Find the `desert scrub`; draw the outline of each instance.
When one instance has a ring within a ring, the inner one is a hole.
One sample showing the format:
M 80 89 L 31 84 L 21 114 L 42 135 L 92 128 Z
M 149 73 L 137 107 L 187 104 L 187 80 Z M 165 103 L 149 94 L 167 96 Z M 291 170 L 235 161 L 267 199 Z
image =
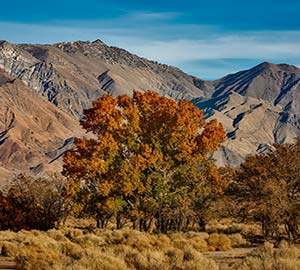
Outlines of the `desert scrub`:
M 231 234 L 226 236 L 231 240 L 231 243 L 232 247 L 236 248 L 239 247 L 243 247 L 247 245 L 248 244 L 245 238 L 239 233 L 234 233 L 236 234 Z
M 227 251 L 232 249 L 231 243 L 232 245 L 232 243 L 230 238 L 223 234 L 218 234 L 214 233 L 214 234 L 209 235 L 208 239 L 209 249 L 212 251 Z
M 256 223 L 242 224 L 244 223 L 236 223 L 231 220 L 232 219 L 223 219 L 221 220 L 213 220 L 209 222 L 206 226 L 205 231 L 210 234 L 215 233 L 234 234 L 239 233 L 244 236 L 252 237 L 254 236 L 261 235 L 262 233 L 260 225 Z
M 202 252 L 211 251 L 227 251 L 232 249 L 232 242 L 228 235 L 214 233 L 210 235 L 208 233 L 198 232 L 194 232 L 182 233 L 183 232 L 179 233 L 170 234 L 170 237 L 175 248 L 181 248 L 187 246 L 191 246 L 198 251 Z
M 189 239 L 188 240 L 188 243 L 195 249 L 202 252 L 208 251 L 210 249 L 209 246 L 208 242 L 209 234 L 201 232 L 189 232 L 185 234 L 185 238 Z
M 263 247 L 256 250 L 251 254 L 247 257 L 244 260 L 239 268 L 239 269 L 244 270 L 300 270 L 300 249 L 294 246 L 289 246 L 287 242 L 281 242 L 277 250 L 272 245 L 274 244 L 266 243 Z
M 37 231 L 21 231 L 17 232 L 5 231 L 0 231 L 0 249 L 8 256 L 16 257 L 18 270 L 83 270 L 87 269 L 92 270 L 169 270 L 177 269 L 188 270 L 201 270 L 205 269 L 218 270 L 218 268 L 214 261 L 203 256 L 201 252 L 209 249 L 208 242 L 210 238 L 209 234 L 198 233 L 185 233 L 166 235 L 153 235 L 132 230 L 125 229 L 116 231 L 102 230 L 97 230 L 93 233 L 87 232 L 83 230 L 66 228 L 61 230 Z M 184 246 L 178 244 L 184 242 Z
M 201 270 L 206 269 L 213 270 L 217 270 L 219 269 L 217 265 L 214 261 L 203 256 L 202 254 L 191 247 L 186 246 L 184 250 L 184 262 L 185 260 L 184 268 L 182 269 L 189 270 Z

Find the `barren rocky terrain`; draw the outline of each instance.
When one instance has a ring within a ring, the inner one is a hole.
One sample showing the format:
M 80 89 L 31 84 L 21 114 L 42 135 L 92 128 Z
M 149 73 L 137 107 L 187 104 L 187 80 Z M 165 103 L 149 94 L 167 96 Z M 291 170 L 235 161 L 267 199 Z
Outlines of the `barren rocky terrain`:
M 297 67 L 284 64 L 278 65 L 265 62 L 249 70 L 243 71 L 229 75 L 217 81 L 213 82 L 213 95 L 208 99 L 203 100 L 198 98 L 195 102 L 198 106 L 207 112 L 207 117 L 212 118 L 217 118 L 226 127 L 228 139 L 223 148 L 216 155 L 219 164 L 223 164 L 238 165 L 247 155 L 268 150 L 275 143 L 290 143 L 299 135 L 300 99 L 300 88 L 299 84 L 300 76 L 300 71 Z
M 61 157 L 72 143 L 73 137 L 84 134 L 78 123 L 84 109 L 90 107 L 93 100 L 106 93 L 114 95 L 131 94 L 133 90 L 145 91 L 150 89 L 177 100 L 184 98 L 191 101 L 204 110 L 208 119 L 215 118 L 222 122 L 227 132 L 227 141 L 219 152 L 215 154 L 218 164 L 238 165 L 247 155 L 268 150 L 273 144 L 290 142 L 300 133 L 300 91 L 299 93 L 300 69 L 285 64 L 277 65 L 269 63 L 263 63 L 251 69 L 226 76 L 216 81 L 207 81 L 191 76 L 176 68 L 139 57 L 119 48 L 108 46 L 99 40 L 91 42 L 67 42 L 51 45 L 14 44 L 4 41 L 0 41 L 0 133 L 0 178 L 5 180 L 7 175 L 21 171 L 36 174 L 61 169 Z

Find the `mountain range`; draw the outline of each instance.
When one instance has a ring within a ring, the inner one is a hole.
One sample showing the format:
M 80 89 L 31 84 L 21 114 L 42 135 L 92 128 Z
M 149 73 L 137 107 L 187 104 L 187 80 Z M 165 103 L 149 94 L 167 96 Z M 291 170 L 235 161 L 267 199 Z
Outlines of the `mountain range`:
M 187 99 L 203 110 L 207 119 L 217 118 L 224 126 L 227 133 L 227 141 L 214 156 L 219 166 L 226 165 L 238 165 L 247 155 L 267 151 L 275 143 L 291 142 L 300 134 L 300 69 L 294 66 L 283 64 L 277 65 L 265 62 L 247 70 L 228 75 L 215 81 L 207 81 L 187 74 L 177 68 L 142 58 L 125 50 L 107 45 L 99 40 L 91 42 L 67 42 L 50 45 L 14 44 L 0 40 L 0 178 L 4 184 L 11 174 L 22 172 L 38 175 L 50 171 L 61 171 L 61 156 L 71 147 L 74 137 L 85 134 L 78 123 L 84 109 L 89 108 L 94 100 L 106 93 L 111 95 L 132 94 L 133 90 L 145 91 L 151 89 L 176 100 Z

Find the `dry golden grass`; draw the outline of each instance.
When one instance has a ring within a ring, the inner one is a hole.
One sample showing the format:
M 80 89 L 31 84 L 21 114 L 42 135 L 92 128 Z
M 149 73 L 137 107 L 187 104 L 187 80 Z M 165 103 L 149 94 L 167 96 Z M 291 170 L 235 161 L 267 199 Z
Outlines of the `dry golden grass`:
M 24 270 L 63 270 L 81 270 L 85 269 L 94 270 L 173 270 L 177 269 L 186 270 L 201 270 L 205 269 L 216 270 L 219 269 L 214 261 L 203 256 L 200 252 L 217 249 L 229 249 L 230 239 L 223 235 L 200 233 L 193 232 L 187 233 L 179 233 L 167 235 L 153 235 L 132 230 L 126 229 L 114 231 L 108 230 L 94 230 L 93 233 L 78 229 L 69 228 L 58 230 L 50 230 L 46 232 L 36 231 L 21 231 L 17 232 L 5 231 L 0 231 L 0 250 L 2 249 L 10 256 L 16 257 L 17 261 L 17 269 Z
M 213 260 L 203 256 L 201 252 L 221 250 L 225 251 L 230 250 L 232 245 L 238 247 L 245 245 L 245 241 L 240 234 L 227 235 L 214 233 L 212 234 L 195 232 L 181 233 L 175 233 L 168 235 L 153 235 L 127 229 L 113 231 L 96 229 L 92 232 L 73 228 L 66 228 L 59 230 L 51 230 L 44 232 L 34 230 L 14 232 L 8 231 L 0 231 L 0 249 L 8 256 L 16 257 L 17 263 L 17 269 L 22 270 L 117 270 L 214 270 L 224 270 L 223 265 L 220 269 Z M 263 248 L 256 250 L 237 265 L 226 267 L 226 270 L 300 270 L 300 249 L 290 245 L 286 242 L 281 242 L 278 249 L 269 244 L 265 244 Z
M 243 270 L 300 270 L 300 249 L 294 246 L 291 246 L 285 241 L 281 242 L 278 248 L 274 248 L 273 244 L 265 243 L 264 247 L 260 248 L 256 250 L 244 260 L 238 269 Z
M 226 236 L 227 235 L 214 233 L 214 234 L 209 235 L 208 242 L 209 246 L 211 251 L 227 251 L 232 249 L 232 243 L 230 239 Z
M 236 233 L 232 234 L 228 235 L 228 236 L 231 241 L 231 246 L 234 248 L 247 246 L 248 243 L 247 242 L 243 236 L 239 233 Z
M 221 220 L 214 220 L 209 222 L 206 226 L 206 232 L 211 233 L 215 233 L 234 234 L 239 233 L 245 236 L 254 236 L 261 235 L 261 228 L 259 224 L 250 224 L 236 223 L 231 220 L 233 219 L 225 218 Z

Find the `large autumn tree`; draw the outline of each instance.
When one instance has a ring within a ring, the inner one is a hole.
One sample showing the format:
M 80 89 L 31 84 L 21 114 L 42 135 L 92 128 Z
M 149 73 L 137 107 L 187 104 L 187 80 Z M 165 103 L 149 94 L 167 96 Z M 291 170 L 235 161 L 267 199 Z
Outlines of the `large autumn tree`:
M 94 134 L 94 138 L 76 138 L 74 149 L 66 153 L 64 160 L 64 168 L 63 172 L 69 179 L 70 183 L 69 192 L 75 195 L 81 208 L 94 216 L 100 226 L 104 226 L 111 216 L 115 216 L 117 221 L 117 227 L 122 226 L 122 220 L 129 219 L 142 230 L 148 230 L 155 222 L 157 230 L 165 231 L 171 228 L 180 229 L 188 225 L 190 212 L 195 199 L 205 193 L 222 191 L 224 184 L 216 167 L 209 155 L 220 147 L 221 143 L 225 141 L 225 133 L 223 127 L 215 119 L 207 123 L 203 118 L 203 112 L 188 101 L 184 100 L 178 102 L 149 91 L 145 93 L 134 92 L 133 97 L 125 96 L 114 98 L 108 94 L 93 102 L 93 108 L 84 111 L 84 117 L 80 124 L 86 131 Z

